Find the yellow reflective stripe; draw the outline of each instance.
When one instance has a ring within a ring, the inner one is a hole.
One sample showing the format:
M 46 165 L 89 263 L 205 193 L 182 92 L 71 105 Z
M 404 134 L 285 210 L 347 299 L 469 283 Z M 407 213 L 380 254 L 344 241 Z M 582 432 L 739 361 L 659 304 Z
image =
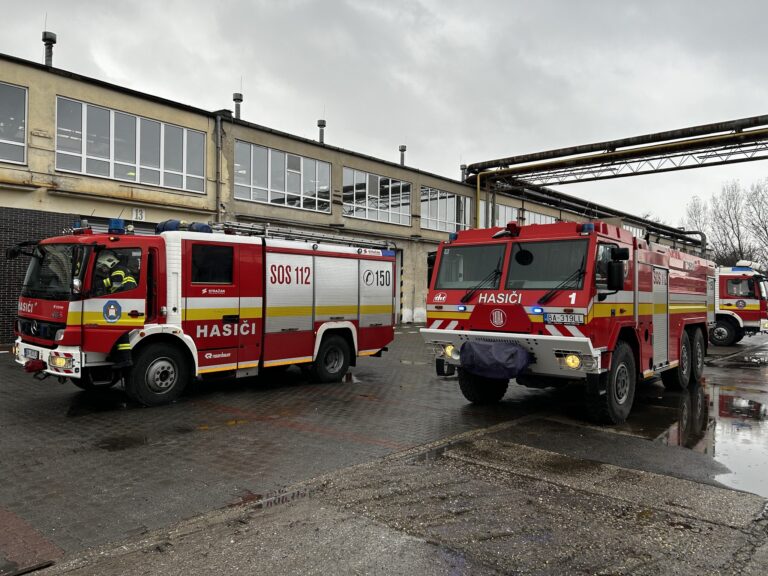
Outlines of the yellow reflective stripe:
M 123 277 L 125 276 L 125 272 L 121 270 L 117 270 L 113 272 L 112 272 L 110 276 L 119 276 Z
M 257 319 L 262 318 L 262 308 L 240 308 L 240 319 Z
M 267 307 L 267 317 L 304 316 L 312 316 L 312 306 L 283 306 L 281 307 Z
M 131 349 L 131 345 L 128 343 L 124 344 L 118 344 L 117 347 L 118 350 L 127 350 Z
M 144 326 L 144 318 L 132 318 L 124 314 L 117 322 L 107 322 L 102 312 L 85 312 L 83 315 L 83 324 L 95 324 L 109 326 Z M 79 321 L 74 323 L 75 325 L 79 325 Z
M 357 315 L 358 310 L 356 305 L 350 305 L 346 306 L 316 306 L 316 313 L 319 315 Z
M 706 312 L 706 304 L 670 304 L 669 308 L 671 313 L 698 312 Z
M 264 361 L 264 367 L 274 367 L 278 366 L 289 365 L 312 362 L 312 356 L 308 357 L 301 357 L 295 358 L 288 360 L 284 360 Z
M 470 312 L 438 312 L 428 311 L 428 319 L 460 319 L 462 320 L 470 318 L 471 314 Z
M 392 307 L 391 303 L 386 305 L 367 305 L 361 306 L 360 313 L 363 314 L 388 314 L 392 312 Z

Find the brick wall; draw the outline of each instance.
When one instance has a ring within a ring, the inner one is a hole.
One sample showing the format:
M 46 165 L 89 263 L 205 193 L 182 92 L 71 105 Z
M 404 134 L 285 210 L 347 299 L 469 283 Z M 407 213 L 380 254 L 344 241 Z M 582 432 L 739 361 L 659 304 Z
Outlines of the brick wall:
M 11 261 L 5 260 L 4 249 L 24 240 L 35 240 L 60 235 L 63 229 L 72 226 L 79 217 L 75 215 L 8 208 L 0 208 L 0 263 L 0 345 L 7 345 L 12 343 L 14 339 L 12 326 L 17 314 L 17 304 L 20 290 L 29 261 L 29 257 L 21 256 Z

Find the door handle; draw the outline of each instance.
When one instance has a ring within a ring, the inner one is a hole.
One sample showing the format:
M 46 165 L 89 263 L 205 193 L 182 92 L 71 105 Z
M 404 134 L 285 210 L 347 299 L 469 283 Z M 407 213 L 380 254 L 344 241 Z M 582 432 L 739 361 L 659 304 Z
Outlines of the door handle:
M 134 318 L 143 317 L 144 315 L 145 314 L 136 310 L 131 310 L 128 314 L 129 317 Z
M 240 318 L 239 315 L 223 315 L 222 319 L 224 323 L 239 323 Z

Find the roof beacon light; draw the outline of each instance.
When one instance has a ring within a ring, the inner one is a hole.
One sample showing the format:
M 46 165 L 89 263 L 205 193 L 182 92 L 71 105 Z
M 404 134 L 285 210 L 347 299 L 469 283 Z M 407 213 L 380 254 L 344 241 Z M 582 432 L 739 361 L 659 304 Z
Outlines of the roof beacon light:
M 453 232 L 449 234 L 449 242 L 451 242 L 457 240 L 459 236 L 458 237 L 458 233 L 454 232 Z
M 125 234 L 125 224 L 123 219 L 117 218 L 113 218 L 109 220 L 108 233 L 111 234 Z
M 595 227 L 594 223 L 584 223 L 580 225 L 579 230 L 580 234 L 585 235 L 591 234 L 595 231 Z

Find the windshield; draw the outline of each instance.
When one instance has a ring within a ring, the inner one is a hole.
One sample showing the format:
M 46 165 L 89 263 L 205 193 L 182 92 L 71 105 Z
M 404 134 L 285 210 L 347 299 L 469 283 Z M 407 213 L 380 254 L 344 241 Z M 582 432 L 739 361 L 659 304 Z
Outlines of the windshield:
M 78 278 L 82 283 L 85 268 L 84 264 L 88 248 L 81 245 L 63 244 L 45 244 L 36 246 L 27 271 L 21 293 L 23 297 L 40 298 L 54 300 L 71 300 L 76 298 L 72 290 L 73 279 Z
M 491 290 L 498 289 L 500 273 L 494 276 L 494 271 L 501 268 L 503 262 L 505 247 L 503 243 L 490 245 L 445 247 L 442 252 L 435 289 L 472 289 L 482 282 L 484 288 Z
M 549 241 L 541 242 L 518 242 L 513 245 L 506 285 L 507 289 L 519 290 L 523 289 L 568 290 L 582 289 L 583 283 L 583 270 L 586 260 L 588 240 L 578 240 Z

